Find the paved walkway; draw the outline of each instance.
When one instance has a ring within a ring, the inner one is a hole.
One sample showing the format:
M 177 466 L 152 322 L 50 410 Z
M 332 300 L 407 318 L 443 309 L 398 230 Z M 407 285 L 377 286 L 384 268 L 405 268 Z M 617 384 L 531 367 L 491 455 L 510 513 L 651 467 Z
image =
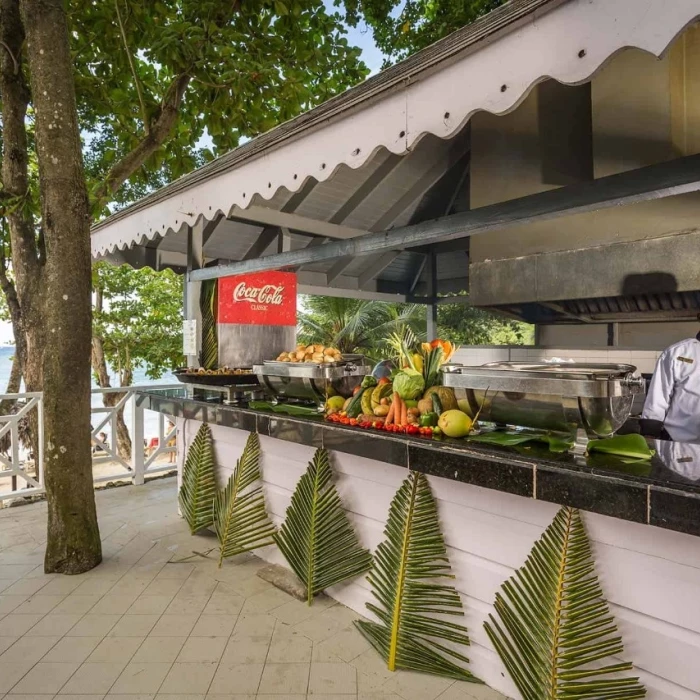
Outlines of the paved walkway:
M 46 514 L 46 503 L 0 510 L 0 700 L 39 698 L 50 700 L 152 699 L 189 700 L 347 700 L 497 700 L 504 697 L 490 689 L 409 672 L 390 673 L 352 624 L 358 614 L 329 599 L 320 599 L 310 608 L 255 576 L 263 561 L 247 555 L 218 569 L 213 559 L 199 559 L 192 563 L 168 563 L 197 550 L 207 550 L 215 541 L 191 537 L 176 512 L 176 480 L 166 479 L 141 487 L 126 487 L 98 492 L 97 499 L 105 562 L 94 570 L 78 577 L 43 574 L 42 567 Z

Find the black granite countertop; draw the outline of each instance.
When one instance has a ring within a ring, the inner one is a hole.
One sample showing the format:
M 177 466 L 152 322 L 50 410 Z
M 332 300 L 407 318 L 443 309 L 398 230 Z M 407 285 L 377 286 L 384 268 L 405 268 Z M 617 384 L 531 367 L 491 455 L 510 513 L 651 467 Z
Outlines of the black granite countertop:
M 140 391 L 138 402 L 144 408 L 171 415 L 249 431 L 313 447 L 323 447 L 474 485 L 547 501 L 636 522 L 653 525 L 700 536 L 700 444 L 654 441 L 655 457 L 649 462 L 627 464 L 615 457 L 599 454 L 583 457 L 568 453 L 556 454 L 532 443 L 514 448 L 488 446 L 449 438 L 429 439 L 362 429 L 325 422 L 322 417 L 295 417 L 222 404 L 218 393 L 205 394 L 195 399 L 188 397 L 186 388 L 160 389 L 154 388 Z

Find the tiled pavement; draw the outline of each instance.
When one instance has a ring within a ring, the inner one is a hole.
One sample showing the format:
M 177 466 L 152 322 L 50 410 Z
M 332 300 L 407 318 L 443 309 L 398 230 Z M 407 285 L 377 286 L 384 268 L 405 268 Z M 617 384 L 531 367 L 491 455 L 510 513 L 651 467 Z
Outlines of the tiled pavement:
M 390 673 L 351 624 L 358 614 L 329 599 L 321 599 L 309 608 L 254 575 L 264 562 L 248 555 L 217 568 L 215 559 L 198 558 L 192 563 L 167 563 L 192 552 L 214 546 L 212 540 L 191 537 L 176 512 L 175 479 L 166 479 L 141 487 L 128 487 L 98 492 L 97 499 L 105 561 L 97 569 L 77 577 L 44 574 L 42 568 L 46 503 L 0 510 L 0 700 L 37 698 L 63 700 L 151 700 L 353 700 L 498 700 L 503 696 L 484 687 L 406 672 Z

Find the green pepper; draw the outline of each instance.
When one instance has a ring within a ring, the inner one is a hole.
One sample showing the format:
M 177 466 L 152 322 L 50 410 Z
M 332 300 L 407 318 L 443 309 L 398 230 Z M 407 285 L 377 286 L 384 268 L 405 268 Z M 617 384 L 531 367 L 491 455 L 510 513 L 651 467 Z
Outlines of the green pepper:
M 420 427 L 432 427 L 437 426 L 439 415 L 433 411 L 428 413 L 424 414 L 420 417 Z
M 368 388 L 372 387 L 377 386 L 378 382 L 374 376 L 370 375 L 366 375 L 363 380 L 361 384 L 361 388 Z

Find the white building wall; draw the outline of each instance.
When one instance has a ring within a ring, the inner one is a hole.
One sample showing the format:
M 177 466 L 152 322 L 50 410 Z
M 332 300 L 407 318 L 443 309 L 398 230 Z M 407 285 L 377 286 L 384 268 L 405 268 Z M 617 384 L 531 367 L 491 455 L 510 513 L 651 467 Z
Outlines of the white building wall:
M 593 542 L 599 575 L 626 644 L 626 657 L 635 661 L 639 675 L 648 688 L 648 700 L 700 700 L 700 540 L 687 535 L 588 513 L 584 517 Z M 456 579 L 455 584 L 463 598 L 472 645 L 468 651 L 473 671 L 491 686 L 511 696 L 518 697 L 484 631 L 483 623 L 490 611 L 498 588 L 524 561 L 534 543 L 554 517 L 558 506 L 431 476 L 430 482 L 438 502 L 442 525 Z M 406 474 L 406 469 L 333 451 L 332 462 L 341 496 L 364 546 L 374 549 L 380 541 L 390 502 Z M 263 478 L 268 509 L 276 523 L 281 522 L 297 482 L 314 452 L 313 448 L 261 436 Z M 248 433 L 211 425 L 221 483 L 227 479 L 243 449 Z M 360 614 L 366 614 L 365 603 L 371 598 L 367 583 L 362 577 L 328 591 L 332 596 Z M 178 421 L 184 445 L 189 445 L 200 425 L 196 421 Z M 271 562 L 285 564 L 277 548 L 270 547 L 256 553 Z

